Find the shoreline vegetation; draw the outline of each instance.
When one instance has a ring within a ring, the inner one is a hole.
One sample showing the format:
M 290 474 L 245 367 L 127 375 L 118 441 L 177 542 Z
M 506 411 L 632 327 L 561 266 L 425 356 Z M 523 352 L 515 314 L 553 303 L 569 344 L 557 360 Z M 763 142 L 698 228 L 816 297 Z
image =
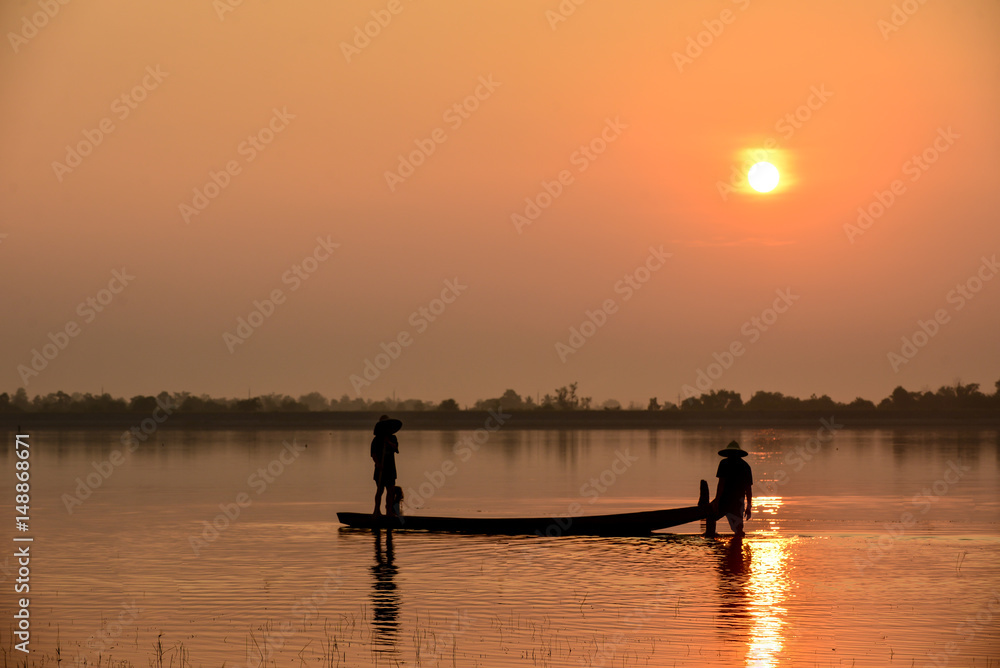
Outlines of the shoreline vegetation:
M 154 417 L 157 429 L 369 429 L 377 414 L 388 413 L 402 420 L 408 429 L 458 430 L 479 428 L 496 413 L 510 416 L 508 423 L 518 429 L 635 429 L 718 426 L 809 426 L 833 418 L 847 428 L 902 425 L 1000 426 L 1000 379 L 991 395 L 982 392 L 978 384 L 944 386 L 935 391 L 909 391 L 900 386 L 878 403 L 860 398 L 846 404 L 825 396 L 801 399 L 776 392 L 758 391 L 746 401 L 735 391 L 717 390 L 686 398 L 678 405 L 652 397 L 644 408 L 633 403 L 625 408 L 613 398 L 596 407 L 590 397 L 577 396 L 577 382 L 560 388 L 535 400 L 508 389 L 503 395 L 462 408 L 452 398 L 441 401 L 349 398 L 328 399 L 316 391 L 296 398 L 278 393 L 242 399 L 225 399 L 182 392 L 160 392 L 157 396 L 138 395 L 127 400 L 109 395 L 54 392 L 29 399 L 23 387 L 14 394 L 0 393 L 0 426 L 5 428 L 40 429 L 79 429 L 124 428 Z

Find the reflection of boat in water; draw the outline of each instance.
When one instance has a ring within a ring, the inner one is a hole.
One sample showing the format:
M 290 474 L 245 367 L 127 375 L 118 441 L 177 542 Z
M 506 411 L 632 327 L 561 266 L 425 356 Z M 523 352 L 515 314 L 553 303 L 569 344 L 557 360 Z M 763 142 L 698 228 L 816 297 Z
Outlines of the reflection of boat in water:
M 342 512 L 337 514 L 340 522 L 354 528 L 409 530 L 479 534 L 526 535 L 534 534 L 546 536 L 580 535 L 630 536 L 647 534 L 652 531 L 676 526 L 705 519 L 709 510 L 708 486 L 706 481 L 701 480 L 698 505 L 689 507 L 607 515 L 523 518 L 466 518 L 410 516 L 400 517 L 375 516 L 370 514 Z

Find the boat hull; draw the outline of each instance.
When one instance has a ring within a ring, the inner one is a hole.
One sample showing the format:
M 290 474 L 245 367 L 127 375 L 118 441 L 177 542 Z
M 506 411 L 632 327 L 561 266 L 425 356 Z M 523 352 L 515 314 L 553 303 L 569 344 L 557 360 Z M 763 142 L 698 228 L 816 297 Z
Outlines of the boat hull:
M 706 519 L 709 513 L 707 482 L 701 481 L 701 492 L 698 505 L 689 507 L 606 515 L 567 517 L 505 518 L 458 518 L 413 516 L 397 517 L 375 516 L 370 514 L 341 512 L 337 514 L 340 522 L 353 528 L 407 530 L 496 535 L 533 535 L 548 536 L 581 535 L 626 536 L 646 535 L 655 530 L 668 528 Z

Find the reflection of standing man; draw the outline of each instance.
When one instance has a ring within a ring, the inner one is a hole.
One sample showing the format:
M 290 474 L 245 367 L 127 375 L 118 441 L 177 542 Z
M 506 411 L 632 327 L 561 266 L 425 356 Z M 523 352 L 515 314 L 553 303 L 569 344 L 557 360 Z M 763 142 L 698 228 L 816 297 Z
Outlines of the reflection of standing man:
M 753 475 L 750 465 L 742 459 L 749 454 L 741 449 L 737 441 L 732 441 L 718 453 L 723 458 L 718 467 L 717 476 L 719 480 L 715 499 L 712 504 L 717 516 L 725 514 L 734 533 L 737 538 L 744 536 L 744 518 L 749 520 L 751 516 Z
M 394 434 L 402 427 L 402 422 L 383 415 L 376 424 L 373 431 L 374 437 L 371 443 L 371 455 L 375 468 L 373 477 L 377 486 L 373 515 L 381 515 L 380 505 L 383 493 L 388 487 L 391 492 L 397 476 L 394 456 L 398 451 L 398 440 Z M 394 516 L 391 494 L 386 498 L 386 515 Z
M 373 577 L 371 597 L 372 605 L 372 626 L 374 631 L 373 644 L 376 652 L 395 652 L 399 624 L 398 619 L 400 612 L 400 598 L 395 580 L 398 570 L 394 563 L 392 530 L 385 531 L 385 548 L 384 557 L 381 545 L 382 532 L 377 529 L 373 531 L 375 542 L 375 562 L 371 568 Z

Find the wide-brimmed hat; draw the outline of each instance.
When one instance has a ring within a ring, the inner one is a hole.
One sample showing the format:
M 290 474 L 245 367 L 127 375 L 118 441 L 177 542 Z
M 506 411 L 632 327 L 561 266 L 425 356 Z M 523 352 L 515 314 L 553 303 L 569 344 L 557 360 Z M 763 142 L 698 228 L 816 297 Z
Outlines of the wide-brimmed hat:
M 374 435 L 392 435 L 399 431 L 402 427 L 402 422 L 397 419 L 392 419 L 387 416 L 383 415 L 375 425 L 373 432 Z
M 741 457 L 745 457 L 749 454 L 741 448 L 738 442 L 732 441 L 723 449 L 718 451 L 719 456 L 730 456 L 737 455 Z

